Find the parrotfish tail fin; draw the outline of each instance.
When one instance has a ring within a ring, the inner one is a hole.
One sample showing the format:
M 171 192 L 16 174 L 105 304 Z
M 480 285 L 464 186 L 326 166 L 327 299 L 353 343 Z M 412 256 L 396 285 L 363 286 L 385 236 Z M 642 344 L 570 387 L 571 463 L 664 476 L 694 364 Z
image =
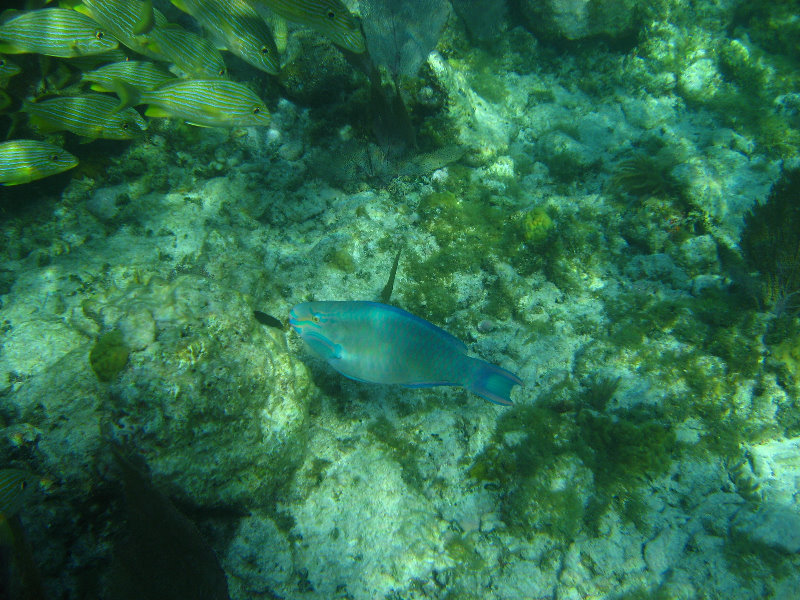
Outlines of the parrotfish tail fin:
M 494 403 L 505 405 L 511 405 L 510 392 L 515 385 L 522 385 L 522 380 L 512 373 L 500 367 L 479 359 L 473 359 L 470 377 L 465 385 L 468 390 Z

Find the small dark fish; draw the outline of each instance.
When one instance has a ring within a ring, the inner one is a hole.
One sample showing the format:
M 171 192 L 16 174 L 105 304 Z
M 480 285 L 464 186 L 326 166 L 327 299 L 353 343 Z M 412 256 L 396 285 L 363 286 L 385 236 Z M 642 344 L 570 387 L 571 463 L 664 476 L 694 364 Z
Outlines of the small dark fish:
M 402 249 L 402 246 L 397 252 L 390 272 L 388 280 L 380 295 L 380 301 L 383 303 L 388 303 L 392 293 L 396 274 Z
M 267 326 L 276 328 L 283 329 L 283 325 L 280 320 L 270 315 L 260 311 L 254 311 L 254 316 L 257 321 L 261 324 Z

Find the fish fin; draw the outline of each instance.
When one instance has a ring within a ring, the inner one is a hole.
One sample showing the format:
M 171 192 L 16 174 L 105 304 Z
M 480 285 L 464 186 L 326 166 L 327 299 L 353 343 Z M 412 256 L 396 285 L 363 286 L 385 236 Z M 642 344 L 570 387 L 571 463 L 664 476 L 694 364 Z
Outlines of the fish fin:
M 25 52 L 25 51 L 15 46 L 11 43 L 0 43 L 0 52 L 7 54 L 20 54 Z
M 312 350 L 325 360 L 336 360 L 342 358 L 342 350 L 341 345 L 332 343 L 327 337 L 320 334 L 312 332 L 302 337 Z
M 454 382 L 441 381 L 439 382 L 411 383 L 407 383 L 399 384 L 403 387 L 412 388 L 421 388 L 441 386 L 446 386 L 459 385 L 458 383 Z
M 171 0 L 171 3 L 177 8 L 183 12 L 187 13 L 188 15 L 189 11 L 189 10 L 187 6 L 183 0 Z
M 213 127 L 206 124 L 197 123 L 189 121 L 184 121 L 189 125 L 205 128 L 211 128 Z
M 137 15 L 137 20 L 132 29 L 132 32 L 137 35 L 140 35 L 148 33 L 153 29 L 155 22 L 155 18 L 152 0 L 144 0 L 138 15 Z
M 17 9 L 6 9 L 0 13 L 0 24 L 3 24 L 24 12 Z
M 468 379 L 463 385 L 468 390 L 494 403 L 504 405 L 511 405 L 510 392 L 515 385 L 523 385 L 522 380 L 512 373 L 502 368 L 477 358 L 471 358 L 470 373 Z
M 139 90 L 127 83 L 119 79 L 112 79 L 112 85 L 113 91 L 117 94 L 120 99 L 120 102 L 113 112 L 118 113 L 125 109 L 141 103 L 141 94 Z
M 90 85 L 90 90 L 100 92 L 113 92 L 113 89 L 109 89 L 102 85 L 102 84 L 95 82 Z
M 148 117 L 161 118 L 168 118 L 173 116 L 160 107 L 149 105 L 146 109 L 144 114 Z
M 400 257 L 402 250 L 402 245 L 397 251 L 396 255 L 391 268 L 387 282 L 380 295 L 380 301 L 384 303 L 388 303 L 392 293 Z
M 289 35 L 288 30 L 288 22 L 273 12 L 273 17 L 270 24 L 272 27 L 274 40 L 276 44 L 279 54 L 283 54 L 286 50 L 288 43 L 288 39 Z
M 60 130 L 58 126 L 49 121 L 33 115 L 29 113 L 28 115 L 29 119 L 29 124 L 40 133 L 43 134 L 52 133 Z
M 59 4 L 64 6 L 61 8 L 71 8 L 78 12 L 87 16 L 91 17 L 91 11 L 88 6 L 80 2 L 76 3 L 69 1 L 63 1 Z

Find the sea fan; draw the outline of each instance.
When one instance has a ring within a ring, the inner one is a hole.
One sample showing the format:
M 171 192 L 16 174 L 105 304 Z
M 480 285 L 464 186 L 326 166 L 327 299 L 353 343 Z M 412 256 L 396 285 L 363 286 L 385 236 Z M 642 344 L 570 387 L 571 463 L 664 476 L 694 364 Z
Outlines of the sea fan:
M 416 0 L 412 2 L 401 0 L 362 0 L 361 5 L 361 14 L 365 36 L 369 53 L 375 63 L 386 66 L 394 75 L 416 76 L 419 68 L 436 45 L 445 23 L 450 13 L 450 4 L 445 0 Z

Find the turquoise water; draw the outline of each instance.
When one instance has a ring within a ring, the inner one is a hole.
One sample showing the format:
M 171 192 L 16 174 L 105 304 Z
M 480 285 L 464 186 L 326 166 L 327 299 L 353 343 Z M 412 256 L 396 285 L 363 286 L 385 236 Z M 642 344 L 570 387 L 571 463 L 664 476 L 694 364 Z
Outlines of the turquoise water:
M 194 127 L 180 118 L 148 117 L 147 130 L 133 140 L 83 139 L 71 132 L 38 132 L 20 111 L 22 101 L 85 93 L 83 60 L 4 53 L 22 69 L 2 83 L 10 101 L 0 120 L 10 139 L 43 139 L 75 154 L 80 164 L 60 174 L 0 190 L 0 467 L 26 470 L 41 479 L 0 537 L 0 597 L 94 598 L 469 599 L 800 599 L 800 95 L 800 13 L 795 2 L 494 1 L 394 3 L 352 0 L 345 5 L 362 19 L 367 52 L 354 55 L 331 42 L 335 35 L 294 22 L 278 42 L 282 70 L 272 76 L 223 51 L 229 77 L 260 97 L 272 115 L 269 126 Z M 310 300 L 380 300 L 400 249 L 390 302 L 462 339 L 470 353 L 520 376 L 510 407 L 494 405 L 458 387 L 408 388 L 347 380 L 314 354 L 287 325 L 291 307 Z M 168 20 L 202 35 L 196 20 L 164 2 L 154 2 Z M 274 32 L 284 31 L 281 19 L 266 15 Z

